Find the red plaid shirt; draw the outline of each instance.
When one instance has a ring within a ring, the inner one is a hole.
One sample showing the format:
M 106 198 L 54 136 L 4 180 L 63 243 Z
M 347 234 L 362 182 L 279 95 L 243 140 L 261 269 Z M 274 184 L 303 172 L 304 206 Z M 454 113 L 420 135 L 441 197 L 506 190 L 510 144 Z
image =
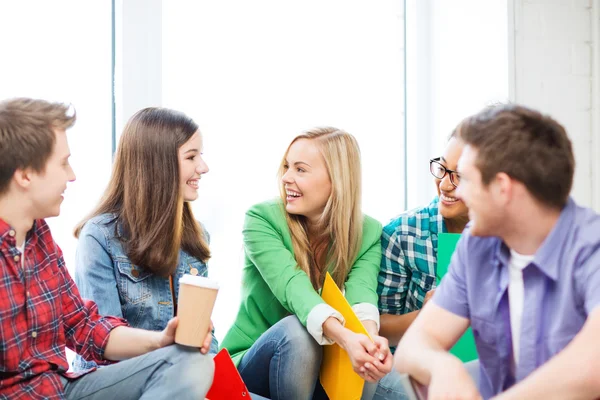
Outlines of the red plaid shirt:
M 44 220 L 37 220 L 27 235 L 24 253 L 25 259 L 22 267 L 22 255 L 16 247 L 15 231 L 0 218 L 0 399 L 64 399 L 63 388 L 59 374 L 69 378 L 75 378 L 93 370 L 77 374 L 67 372 L 69 366 L 65 354 L 65 345 L 85 358 L 106 365 L 103 355 L 110 331 L 117 326 L 126 325 L 125 321 L 119 318 L 99 316 L 95 302 L 82 300 L 78 290 L 65 267 L 61 250 L 53 240 L 48 226 Z

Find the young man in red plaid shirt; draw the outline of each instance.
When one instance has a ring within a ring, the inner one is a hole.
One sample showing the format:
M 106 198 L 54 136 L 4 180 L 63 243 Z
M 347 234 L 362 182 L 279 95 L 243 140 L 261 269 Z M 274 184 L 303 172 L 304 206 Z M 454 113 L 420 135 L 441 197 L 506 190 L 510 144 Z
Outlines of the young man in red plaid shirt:
M 58 215 L 67 183 L 76 180 L 68 161 L 70 154 L 65 131 L 75 123 L 75 115 L 69 116 L 67 105 L 23 98 L 0 102 L 0 294 L 0 399 L 146 399 L 203 399 L 211 384 L 214 370 L 212 358 L 206 354 L 210 344 L 209 334 L 201 351 L 173 344 L 177 319 L 172 319 L 162 333 L 129 328 L 124 320 L 112 317 L 101 317 L 94 302 L 82 300 L 64 264 L 61 250 L 53 240 L 44 218 Z M 85 358 L 104 365 L 117 360 L 126 360 L 100 369 L 74 374 L 69 372 L 64 347 L 69 347 Z

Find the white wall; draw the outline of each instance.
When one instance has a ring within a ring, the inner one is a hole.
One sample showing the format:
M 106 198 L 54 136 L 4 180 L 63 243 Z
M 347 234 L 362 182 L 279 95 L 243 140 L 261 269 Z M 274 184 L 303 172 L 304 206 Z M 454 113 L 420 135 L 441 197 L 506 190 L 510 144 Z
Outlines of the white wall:
M 598 78 L 597 70 L 598 36 L 597 30 L 598 16 L 598 2 L 589 0 L 512 0 L 511 5 L 509 37 L 513 61 L 511 68 L 511 97 L 514 102 L 530 106 L 551 115 L 566 127 L 573 143 L 577 166 L 572 194 L 579 203 L 600 210 L 599 169 L 597 159 L 600 149 L 597 117 L 598 109 L 598 89 L 593 87 L 593 78 Z

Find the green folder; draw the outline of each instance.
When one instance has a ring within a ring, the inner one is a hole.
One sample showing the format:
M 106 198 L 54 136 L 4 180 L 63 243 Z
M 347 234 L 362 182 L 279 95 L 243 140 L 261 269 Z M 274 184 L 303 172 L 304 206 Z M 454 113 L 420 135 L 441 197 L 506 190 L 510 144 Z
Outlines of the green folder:
M 448 270 L 452 256 L 461 235 L 453 233 L 440 233 L 438 236 L 438 253 L 437 272 L 438 284 Z M 478 356 L 472 331 L 470 327 L 467 330 L 450 351 L 454 355 L 464 362 L 472 361 L 478 358 Z

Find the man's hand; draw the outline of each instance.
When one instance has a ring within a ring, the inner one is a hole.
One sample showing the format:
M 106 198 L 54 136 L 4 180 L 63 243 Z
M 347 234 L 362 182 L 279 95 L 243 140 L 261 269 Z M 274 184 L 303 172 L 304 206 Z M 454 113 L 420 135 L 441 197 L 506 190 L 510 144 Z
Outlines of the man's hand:
M 481 400 L 482 398 L 475 384 L 470 375 L 464 367 L 461 361 L 453 356 L 449 355 L 441 361 L 437 363 L 431 374 L 431 378 L 428 390 L 428 400 L 444 399 L 463 400 Z
M 161 348 L 173 344 L 175 339 L 175 334 L 178 323 L 178 318 L 174 316 L 168 323 L 164 330 L 159 333 L 158 348 Z M 210 346 L 212 341 L 212 335 L 213 325 L 212 320 L 209 326 L 207 334 L 200 350 L 204 355 L 210 350 Z
M 176 329 L 178 324 L 178 318 L 174 316 L 168 323 L 164 330 L 159 333 L 158 344 L 158 348 L 165 347 L 174 343 Z

